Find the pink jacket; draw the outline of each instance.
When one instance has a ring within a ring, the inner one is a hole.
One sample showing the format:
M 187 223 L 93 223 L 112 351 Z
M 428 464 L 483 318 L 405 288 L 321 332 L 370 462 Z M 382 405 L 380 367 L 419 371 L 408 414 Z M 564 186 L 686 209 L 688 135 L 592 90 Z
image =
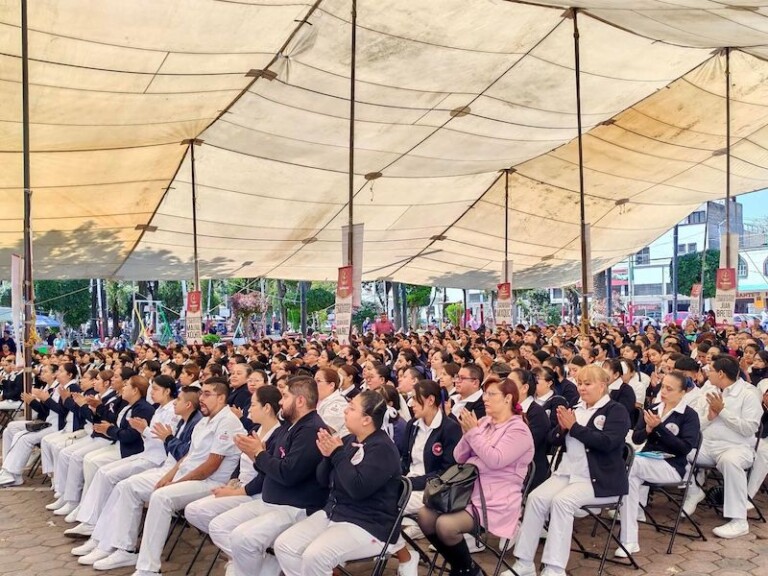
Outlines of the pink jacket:
M 455 462 L 472 464 L 477 466 L 487 508 L 488 530 L 497 537 L 513 538 L 518 527 L 522 501 L 522 491 L 528 466 L 534 456 L 534 444 L 530 430 L 521 417 L 516 416 L 501 425 L 494 425 L 489 416 L 480 419 L 477 427 L 464 434 L 454 450 Z M 482 523 L 481 502 L 479 488 L 476 483 L 471 501 Z

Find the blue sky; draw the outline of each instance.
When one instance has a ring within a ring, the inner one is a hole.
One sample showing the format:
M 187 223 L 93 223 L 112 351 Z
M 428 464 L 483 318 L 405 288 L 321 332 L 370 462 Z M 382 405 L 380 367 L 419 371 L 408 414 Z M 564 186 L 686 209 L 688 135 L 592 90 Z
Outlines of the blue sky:
M 743 216 L 745 223 L 756 219 L 768 217 L 768 189 L 746 194 L 740 195 L 736 198 L 743 206 Z

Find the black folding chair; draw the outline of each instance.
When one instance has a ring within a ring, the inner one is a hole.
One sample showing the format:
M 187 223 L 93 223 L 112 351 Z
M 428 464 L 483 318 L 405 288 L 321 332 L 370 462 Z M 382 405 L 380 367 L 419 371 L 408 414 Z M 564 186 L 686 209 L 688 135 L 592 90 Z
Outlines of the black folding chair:
M 600 564 L 597 572 L 598 576 L 602 575 L 606 562 L 626 566 L 630 566 L 636 569 L 640 568 L 631 554 L 621 542 L 619 537 L 614 533 L 624 495 L 619 495 L 615 502 L 604 504 L 587 504 L 580 509 L 596 521 L 591 533 L 595 536 L 599 524 L 607 533 L 605 542 L 601 554 L 597 554 L 586 549 L 574 532 L 572 538 L 577 547 L 571 550 L 579 552 L 586 558 L 593 558 L 600 559 Z M 608 558 L 608 551 L 612 540 L 626 553 L 626 562 L 613 558 Z M 634 448 L 629 444 L 625 444 L 624 450 L 625 472 L 628 475 L 634 460 Z M 605 510 L 612 510 L 613 514 L 608 523 L 600 514 Z
M 705 486 L 707 479 L 714 480 L 722 489 L 723 483 L 722 475 L 715 465 L 704 465 L 697 463 L 695 467 L 695 472 L 692 472 L 693 478 L 699 488 L 706 493 Z M 768 522 L 760 508 L 752 497 L 747 496 L 747 500 L 752 505 L 757 517 L 748 517 L 747 520 L 759 521 L 763 523 Z M 702 503 L 714 509 L 718 515 L 722 515 L 722 510 L 723 506 L 720 503 L 706 497 Z M 762 439 L 763 427 L 762 421 L 756 435 L 754 449 L 755 455 Z M 748 484 L 754 465 L 754 459 L 753 464 L 745 470 Z M 703 482 L 699 482 L 697 476 L 699 472 L 705 473 L 705 478 Z
M 20 405 L 14 409 L 0 410 L 0 435 L 10 423 L 15 420 L 17 416 L 21 413 L 24 407 L 24 403 L 20 403 Z
M 396 518 L 392 528 L 378 555 L 374 557 L 361 558 L 348 561 L 347 563 L 356 563 L 374 560 L 374 565 L 370 576 L 381 576 L 391 555 L 390 547 L 397 540 L 397 536 L 405 511 L 405 509 L 412 493 L 412 487 L 410 479 L 404 476 L 399 477 L 400 487 L 400 495 L 398 501 Z M 352 576 L 352 573 L 347 570 L 344 566 L 338 566 L 337 570 L 346 576 Z
M 174 516 L 173 521 L 166 540 L 166 547 L 177 527 L 181 527 L 180 528 L 175 538 L 165 559 L 167 561 L 169 561 L 179 542 L 183 533 L 189 525 L 184 515 L 183 510 L 179 510 Z
M 505 556 L 512 543 L 511 539 L 500 538 L 499 542 L 500 544 L 499 548 L 495 548 L 490 544 L 489 537 L 491 534 L 486 527 L 479 525 L 473 535 L 484 545 L 486 550 L 492 553 L 497 559 L 497 563 L 492 576 L 499 576 L 502 566 L 506 567 L 514 576 L 518 576 L 516 572 L 506 559 Z M 534 479 L 536 472 L 536 468 L 535 464 L 532 460 L 529 464 L 522 492 L 522 497 L 521 518 L 524 510 L 526 500 Z M 435 552 L 430 562 L 428 576 L 431 576 L 437 564 L 439 553 Z M 445 570 L 445 559 L 440 567 L 439 575 L 442 576 Z M 487 510 L 481 510 L 481 518 L 487 518 Z
M 650 505 L 640 505 L 646 516 L 646 523 L 654 527 L 657 532 L 668 532 L 672 534 L 666 553 L 671 555 L 677 534 L 678 535 L 693 539 L 707 540 L 698 523 L 684 510 L 683 506 L 693 480 L 699 453 L 703 438 L 700 434 L 693 458 L 684 479 L 679 482 L 643 482 L 649 489 L 649 496 L 659 493 L 675 506 L 677 510 L 675 521 L 673 526 L 666 525 L 656 520 L 649 511 Z M 680 532 L 679 528 L 683 515 L 691 524 L 696 532 Z

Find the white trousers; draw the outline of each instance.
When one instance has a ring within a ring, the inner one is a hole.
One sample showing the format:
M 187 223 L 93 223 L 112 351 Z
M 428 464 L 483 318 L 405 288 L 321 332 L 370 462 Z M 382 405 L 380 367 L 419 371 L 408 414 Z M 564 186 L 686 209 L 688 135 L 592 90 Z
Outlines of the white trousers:
M 169 533 L 173 515 L 194 501 L 209 495 L 211 490 L 219 484 L 210 480 L 201 481 L 185 481 L 180 483 L 168 485 L 153 491 L 149 499 L 149 505 L 144 525 L 144 529 L 136 567 L 137 571 L 159 572 L 161 567 L 161 558 L 163 549 Z
M 250 499 L 250 501 L 242 503 L 231 509 L 218 515 L 209 522 L 208 527 L 208 533 L 213 543 L 230 558 L 232 558 L 232 549 L 231 538 L 233 531 L 241 525 L 257 517 L 260 512 L 264 510 L 262 504 L 261 496 L 259 495 Z
M 746 445 L 742 446 L 717 442 L 709 442 L 705 440 L 700 450 L 697 462 L 700 465 L 714 467 L 722 474 L 724 483 L 724 501 L 723 514 L 725 518 L 746 520 L 747 514 L 747 482 L 746 469 L 750 467 L 754 458 L 754 452 L 752 448 Z M 688 492 L 688 498 L 692 498 L 702 490 L 693 482 Z
M 113 444 L 109 443 L 95 451 L 89 452 L 83 457 L 83 483 L 82 494 L 80 500 L 86 495 L 93 480 L 99 468 L 105 465 L 120 459 L 120 452 L 118 443 Z
M 56 427 L 52 426 L 36 432 L 29 432 L 25 429 L 27 421 L 15 421 L 10 423 L 3 433 L 3 469 L 17 476 L 21 475 L 26 465 L 35 446 L 41 442 L 44 437 L 57 432 Z
M 137 474 L 119 482 L 112 491 L 96 524 L 92 538 L 98 542 L 98 548 L 106 552 L 110 552 L 117 548 L 130 551 L 135 549 L 141 523 L 144 503 L 148 501 L 156 484 L 168 470 L 168 468 L 154 468 Z
M 647 497 L 647 490 L 643 490 L 643 482 L 678 482 L 682 480 L 676 469 L 663 460 L 641 457 L 636 457 L 634 461 L 628 477 L 629 485 L 628 495 L 624 497 L 620 511 L 621 517 L 621 542 L 625 545 L 629 543 L 638 543 L 638 514 L 640 503 L 644 504 Z
M 275 557 L 266 554 L 266 549 L 274 544 L 277 537 L 284 531 L 298 522 L 307 518 L 304 510 L 289 506 L 270 504 L 258 500 L 243 505 L 219 517 L 226 516 L 237 512 L 244 508 L 243 512 L 248 514 L 250 518 L 235 528 L 230 535 L 231 557 L 234 568 L 235 576 L 277 576 L 280 572 L 280 567 Z M 217 519 L 211 525 L 211 537 L 214 542 L 213 526 Z
M 102 438 L 85 437 L 71 446 L 67 446 L 61 451 L 57 460 L 54 475 L 54 489 L 68 502 L 80 502 L 84 481 L 84 469 L 83 464 L 85 456 L 90 453 L 110 445 L 110 441 Z
M 565 571 L 569 558 L 575 510 L 586 505 L 600 505 L 616 502 L 617 497 L 595 498 L 592 484 L 585 482 L 570 483 L 568 476 L 553 475 L 528 496 L 523 520 L 515 550 L 515 556 L 520 560 L 532 562 L 538 546 L 540 535 L 548 516 L 550 520 L 543 553 L 542 563 Z
M 212 494 L 206 497 L 191 503 L 185 508 L 185 517 L 189 524 L 206 534 L 210 534 L 210 524 L 216 517 L 241 505 L 254 501 L 255 497 L 245 495 L 237 496 L 217 497 Z
M 752 469 L 748 483 L 748 493 L 750 497 L 754 498 L 759 491 L 768 473 L 768 439 L 761 439 L 755 457 Z
M 77 521 L 91 525 L 95 525 L 114 488 L 120 481 L 149 469 L 157 465 L 144 458 L 141 453 L 130 457 L 105 464 L 98 469 L 87 491 L 81 500 L 77 516 Z
M 382 549 L 383 543 L 361 527 L 347 522 L 334 522 L 329 520 L 325 512 L 321 510 L 283 532 L 276 540 L 274 548 L 280 567 L 286 576 L 331 576 L 335 567 L 346 561 L 365 558 L 379 554 Z
M 14 411 L 21 407 L 22 403 L 21 401 L 6 400 L 2 400 L 0 403 L 0 411 Z
M 72 444 L 86 435 L 85 430 L 80 430 L 76 432 L 69 432 L 62 430 L 46 436 L 41 442 L 41 466 L 43 474 L 52 474 L 55 470 L 55 464 L 62 449 Z

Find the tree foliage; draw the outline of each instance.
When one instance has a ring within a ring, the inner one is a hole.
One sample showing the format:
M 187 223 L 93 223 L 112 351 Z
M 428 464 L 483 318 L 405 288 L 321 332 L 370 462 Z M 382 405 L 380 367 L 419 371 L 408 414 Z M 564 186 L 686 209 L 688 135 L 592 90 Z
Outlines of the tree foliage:
M 36 307 L 59 314 L 66 325 L 72 328 L 78 328 L 89 320 L 91 315 L 91 297 L 89 289 L 89 280 L 43 280 L 34 282 L 34 286 Z
M 685 255 L 678 257 L 678 292 L 681 294 L 690 294 L 693 284 L 701 282 L 701 276 L 702 254 L 699 252 Z M 703 293 L 704 298 L 711 298 L 715 296 L 715 281 L 716 271 L 719 266 L 720 253 L 719 250 L 707 250 L 705 260 L 704 290 Z M 670 262 L 670 276 L 672 265 Z
M 362 328 L 362 325 L 366 318 L 375 319 L 380 312 L 380 310 L 376 305 L 369 302 L 363 302 L 362 305 L 353 312 L 352 322 L 361 332 Z

